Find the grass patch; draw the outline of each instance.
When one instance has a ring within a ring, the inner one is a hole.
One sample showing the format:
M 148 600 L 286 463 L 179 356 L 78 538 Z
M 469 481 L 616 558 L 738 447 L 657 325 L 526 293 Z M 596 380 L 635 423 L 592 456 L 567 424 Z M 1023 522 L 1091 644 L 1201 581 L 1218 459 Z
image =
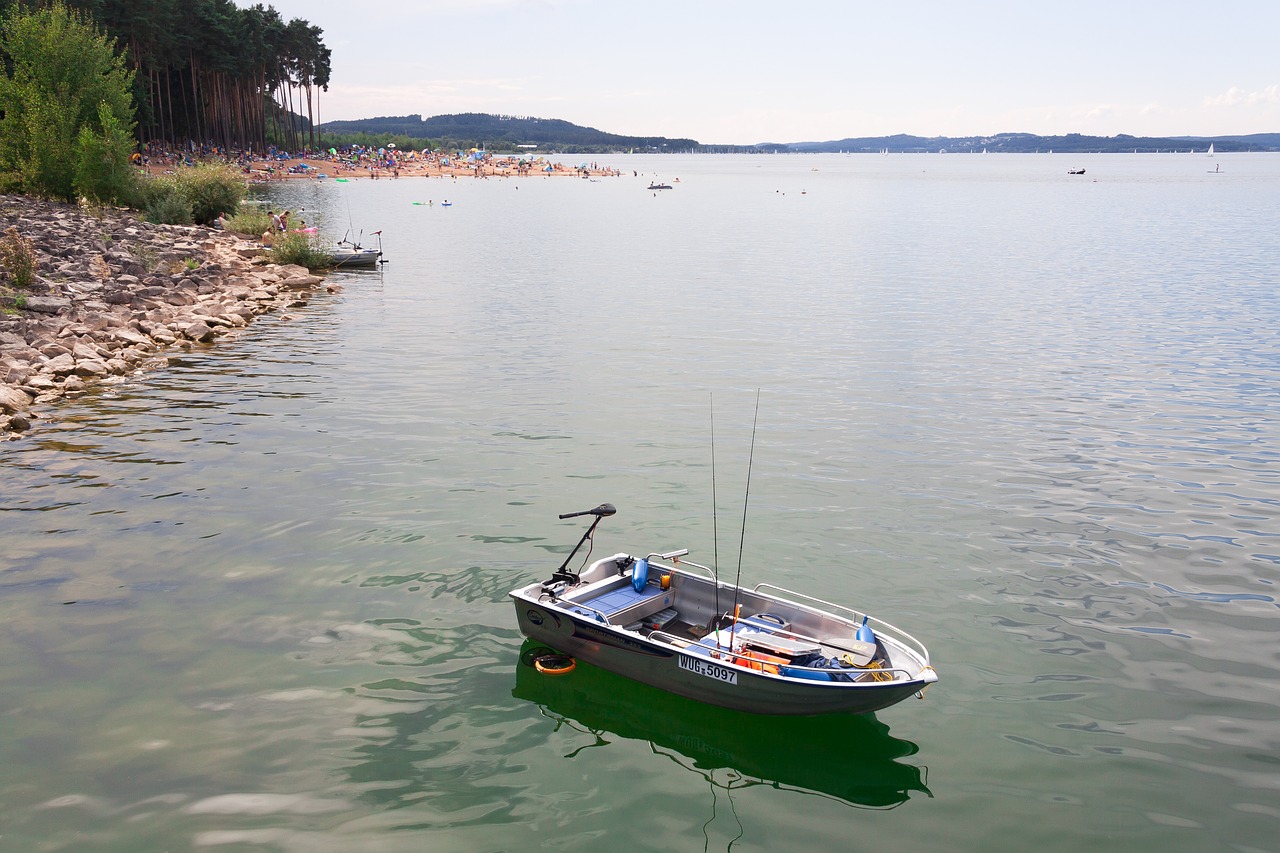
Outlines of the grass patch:
M 224 220 L 224 230 L 247 236 L 258 237 L 264 233 L 272 230 L 273 224 L 271 217 L 266 211 L 256 207 L 247 207 L 242 205 L 230 216 Z
M 270 251 L 271 262 L 282 265 L 294 264 L 303 266 L 310 270 L 324 269 L 333 266 L 334 257 L 332 253 L 318 246 L 305 234 L 289 232 L 274 237 Z

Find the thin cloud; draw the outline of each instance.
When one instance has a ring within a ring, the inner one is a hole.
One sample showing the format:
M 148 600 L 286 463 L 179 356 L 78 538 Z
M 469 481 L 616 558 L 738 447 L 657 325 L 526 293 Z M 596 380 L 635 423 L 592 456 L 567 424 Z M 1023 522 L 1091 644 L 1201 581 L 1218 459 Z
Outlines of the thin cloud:
M 1247 106 L 1272 106 L 1280 104 L 1280 85 L 1273 84 L 1257 91 L 1247 92 L 1235 86 L 1231 87 L 1223 94 L 1204 97 L 1203 106 L 1211 108 Z

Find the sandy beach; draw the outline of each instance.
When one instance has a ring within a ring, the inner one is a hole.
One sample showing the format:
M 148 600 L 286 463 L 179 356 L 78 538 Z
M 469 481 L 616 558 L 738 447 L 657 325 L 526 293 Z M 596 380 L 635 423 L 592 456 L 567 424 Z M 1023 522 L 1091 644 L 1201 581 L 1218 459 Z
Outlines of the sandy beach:
M 302 158 L 254 158 L 248 161 L 247 179 L 256 183 L 284 180 L 365 179 L 394 179 L 404 177 L 479 178 L 549 176 L 588 177 L 617 176 L 622 174 L 620 170 L 589 160 L 589 155 L 583 155 L 585 163 L 573 165 L 550 161 L 542 157 L 523 158 L 512 155 L 474 160 L 469 156 L 444 155 L 425 152 L 387 153 L 394 156 L 394 165 L 389 165 L 386 158 L 376 161 L 364 157 L 354 162 L 349 155 L 331 155 Z M 162 174 L 173 169 L 176 158 L 159 157 L 148 161 L 147 170 L 153 174 Z

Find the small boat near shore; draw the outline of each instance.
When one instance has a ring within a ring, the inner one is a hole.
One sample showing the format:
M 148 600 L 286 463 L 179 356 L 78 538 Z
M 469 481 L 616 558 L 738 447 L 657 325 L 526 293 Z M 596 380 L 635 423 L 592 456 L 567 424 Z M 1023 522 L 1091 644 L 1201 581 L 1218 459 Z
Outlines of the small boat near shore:
M 1066 172 L 1070 175 L 1084 175 L 1086 171 L 1083 167 L 1078 169 L 1070 169 Z
M 339 246 L 330 251 L 333 257 L 332 268 L 337 269 L 368 268 L 376 268 L 382 253 L 381 250 L 346 246 Z
M 687 548 L 637 557 L 623 552 L 597 560 L 578 572 L 567 567 L 603 518 L 617 513 L 610 503 L 594 509 L 560 515 L 562 519 L 588 515 L 595 518 L 563 565 L 548 579 L 517 588 L 510 593 L 522 634 L 555 650 L 626 677 L 690 699 L 740 711 L 774 715 L 863 714 L 886 708 L 923 691 L 938 678 L 923 644 L 905 632 L 868 614 L 763 582 L 749 589 L 720 580 L 715 569 L 686 560 Z
M 670 184 L 651 182 L 647 189 L 652 190 L 668 190 L 673 188 Z
M 327 250 L 333 259 L 331 269 L 365 269 L 376 268 L 381 261 L 383 255 L 380 238 L 381 230 L 372 234 L 379 237 L 379 248 L 367 248 L 345 238 Z

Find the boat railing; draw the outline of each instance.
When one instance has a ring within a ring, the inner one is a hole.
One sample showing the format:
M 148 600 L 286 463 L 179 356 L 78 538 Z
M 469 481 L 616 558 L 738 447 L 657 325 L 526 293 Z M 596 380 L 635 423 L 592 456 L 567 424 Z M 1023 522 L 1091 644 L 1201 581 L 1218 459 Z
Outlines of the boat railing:
M 655 559 L 661 560 L 673 568 L 680 569 L 691 567 L 704 571 L 713 582 L 718 581 L 713 569 L 704 565 L 691 561 L 679 559 L 689 553 L 688 549 L 682 549 L 678 551 L 662 554 L 656 553 L 647 555 L 646 559 L 651 562 Z
M 759 593 L 766 588 L 784 595 L 806 600 L 825 607 L 851 614 L 855 623 L 865 620 L 896 637 L 910 643 L 921 657 L 925 665 L 929 666 L 929 657 L 927 649 L 921 641 L 897 627 L 875 617 L 857 610 L 766 582 L 762 582 L 753 587 L 753 592 Z M 814 610 L 798 602 L 790 602 L 809 610 Z
M 649 639 L 664 642 L 682 649 L 696 646 L 708 652 L 713 659 L 731 658 L 730 662 L 750 670 L 760 671 L 761 661 L 748 655 L 735 652 L 729 649 L 704 646 L 656 629 L 648 634 Z M 890 674 L 896 682 L 899 675 L 906 681 L 914 680 L 919 674 L 900 667 L 866 668 L 857 668 L 845 670 L 834 670 L 830 668 L 804 666 L 796 664 L 778 664 L 789 670 L 818 673 L 829 675 L 833 672 L 868 674 Z M 788 675 L 778 672 L 779 677 L 797 678 L 802 676 Z M 876 682 L 853 682 L 857 683 L 872 684 Z
M 560 604 L 567 609 L 579 612 L 582 615 L 587 615 L 581 611 L 587 611 L 596 616 L 597 620 L 603 624 L 608 625 L 612 625 L 609 615 L 587 603 L 565 599 L 560 599 Z

